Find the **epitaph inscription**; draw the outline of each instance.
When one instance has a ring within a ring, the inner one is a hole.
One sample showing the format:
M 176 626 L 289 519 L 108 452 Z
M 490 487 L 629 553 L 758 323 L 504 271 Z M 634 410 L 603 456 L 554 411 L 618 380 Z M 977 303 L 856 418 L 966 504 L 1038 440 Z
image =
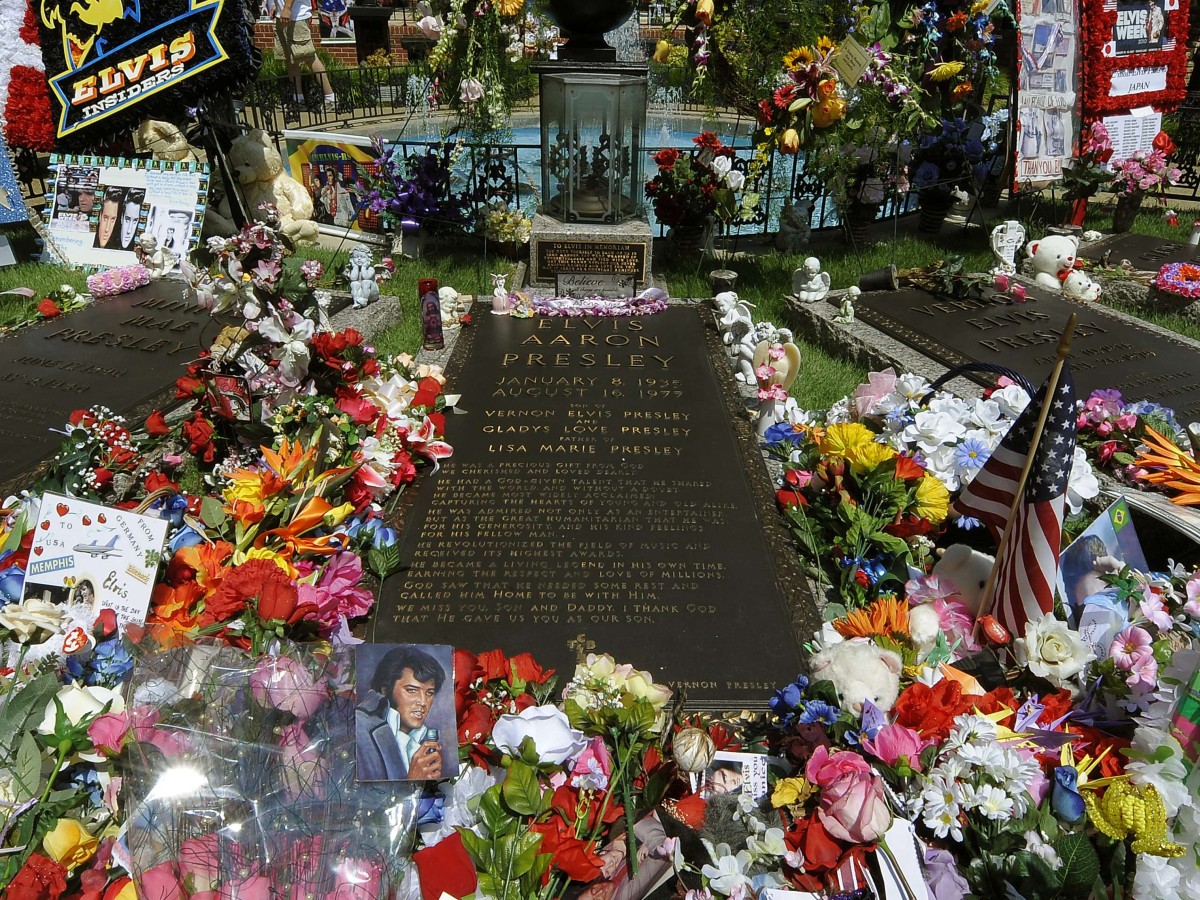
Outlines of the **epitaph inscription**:
M 1036 385 L 1042 381 L 1053 366 L 1059 337 L 1071 312 L 1080 314 L 1069 360 L 1078 395 L 1084 397 L 1097 388 L 1118 388 L 1129 401 L 1148 399 L 1174 408 L 1183 422 L 1200 419 L 1200 386 L 1194 374 L 1200 370 L 1200 351 L 1190 344 L 1148 330 L 1107 313 L 1101 305 L 1073 303 L 1036 287 L 1028 288 L 1029 303 L 1010 303 L 1000 298 L 950 299 L 914 289 L 891 293 L 866 293 L 856 303 L 857 318 L 886 332 L 933 359 L 951 367 L 974 361 L 1000 364 L 1020 372 Z M 994 376 L 971 376 L 981 383 L 991 384 Z
M 799 585 L 785 586 L 765 536 L 763 516 L 724 405 L 697 309 L 675 308 L 644 318 L 514 318 L 482 316 L 461 379 L 451 384 L 467 414 L 447 416 L 447 434 L 455 454 L 424 484 L 410 514 L 402 545 L 409 568 L 386 581 L 376 615 L 375 641 L 443 641 L 478 651 L 498 647 L 512 653 L 528 650 L 569 679 L 578 649 L 606 651 L 686 690 L 691 703 L 701 706 L 762 705 L 775 687 L 793 677 L 801 661 L 788 617 L 789 604 L 813 602 Z
M 538 280 L 550 280 L 560 273 L 587 274 L 614 274 L 634 277 L 639 283 L 646 280 L 646 244 L 638 242 L 577 241 L 553 239 L 540 239 L 535 241 L 535 269 Z
M 161 281 L 131 292 L 97 302 L 81 310 L 19 332 L 0 344 L 0 468 L 4 473 L 0 481 L 6 488 L 21 484 L 33 468 L 56 452 L 64 436 L 49 429 L 61 429 L 72 411 L 99 403 L 121 414 L 132 412 L 169 388 L 183 371 L 183 366 L 203 349 L 202 331 L 207 323 L 215 334 L 216 327 L 209 315 L 186 297 L 186 285 L 177 281 Z

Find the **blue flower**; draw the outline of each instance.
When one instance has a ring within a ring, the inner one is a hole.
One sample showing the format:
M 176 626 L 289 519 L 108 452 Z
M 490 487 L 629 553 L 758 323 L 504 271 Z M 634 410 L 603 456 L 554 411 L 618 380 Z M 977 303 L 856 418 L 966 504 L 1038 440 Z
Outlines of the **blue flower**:
M 806 701 L 805 708 L 797 720 L 802 724 L 820 723 L 829 726 L 835 724 L 840 713 L 838 708 L 818 699 Z
M 955 464 L 959 469 L 968 470 L 975 470 L 981 468 L 990 456 L 992 450 L 983 442 L 974 438 L 970 438 L 959 444 L 954 451 Z
M 134 660 L 118 636 L 97 645 L 88 664 L 90 671 L 85 680 L 87 684 L 114 687 L 122 682 L 133 669 Z
M 777 713 L 787 713 L 798 707 L 809 684 L 809 678 L 802 674 L 797 676 L 794 682 L 781 689 L 776 691 L 769 703 L 770 708 Z
M 174 553 L 183 548 L 199 545 L 205 538 L 189 525 L 185 526 L 177 530 L 171 537 L 168 544 L 169 550 Z
M 972 530 L 976 528 L 982 527 L 983 523 L 977 518 L 966 516 L 961 516 L 954 522 L 958 527 L 964 530 Z
M 395 529 L 385 526 L 379 526 L 374 531 L 372 538 L 372 546 L 376 549 L 381 549 L 393 546 L 397 540 L 397 533 Z
M 786 443 L 798 446 L 803 438 L 804 432 L 795 428 L 790 423 L 783 422 L 770 426 L 764 434 L 764 443 L 769 446 Z
M 0 572 L 0 600 L 6 604 L 17 602 L 21 599 L 25 574 L 23 570 L 16 566 L 12 566 Z

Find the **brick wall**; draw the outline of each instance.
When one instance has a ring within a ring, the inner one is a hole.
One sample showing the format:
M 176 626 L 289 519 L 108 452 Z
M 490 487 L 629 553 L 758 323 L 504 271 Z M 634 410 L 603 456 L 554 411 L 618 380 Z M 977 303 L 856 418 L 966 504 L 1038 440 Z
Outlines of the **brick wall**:
M 356 47 L 351 43 L 335 42 L 324 46 L 321 41 L 316 15 L 314 15 L 311 24 L 314 43 L 347 67 L 357 67 L 358 63 Z M 408 62 L 408 55 L 401 43 L 402 39 L 419 33 L 416 29 L 399 21 L 389 22 L 389 29 L 391 40 L 391 53 L 394 64 L 400 65 Z M 270 21 L 259 20 L 255 22 L 253 40 L 255 46 L 262 50 L 273 50 L 275 42 L 274 24 Z

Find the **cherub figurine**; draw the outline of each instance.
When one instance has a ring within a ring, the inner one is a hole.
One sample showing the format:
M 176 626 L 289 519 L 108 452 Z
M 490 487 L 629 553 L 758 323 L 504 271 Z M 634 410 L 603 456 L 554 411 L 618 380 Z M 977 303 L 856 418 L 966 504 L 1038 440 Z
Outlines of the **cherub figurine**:
M 366 247 L 359 245 L 350 250 L 349 263 L 346 270 L 346 276 L 350 284 L 353 308 L 365 308 L 370 302 L 379 300 L 380 294 L 372 251 Z
M 826 272 L 822 272 L 819 260 L 815 257 L 807 257 L 804 262 L 802 268 L 796 270 L 793 275 L 793 294 L 799 300 L 806 303 L 817 302 L 825 298 L 831 288 L 831 276 Z
M 492 304 L 492 313 L 498 315 L 509 315 L 512 309 L 506 284 L 507 274 L 492 273 L 491 278 L 493 283 Z
M 138 241 L 135 252 L 139 263 L 146 268 L 151 279 L 159 279 L 174 270 L 179 261 L 179 257 L 168 248 L 159 246 L 157 238 L 150 234 L 144 234 Z
M 781 212 L 779 230 L 775 238 L 775 249 L 787 253 L 798 253 L 808 244 L 811 232 L 812 200 L 802 200 L 795 203 L 786 203 Z
M 844 295 L 839 306 L 839 315 L 833 318 L 833 322 L 840 324 L 852 324 L 855 320 L 855 311 L 853 302 L 861 293 L 860 289 L 856 286 L 851 286 Z

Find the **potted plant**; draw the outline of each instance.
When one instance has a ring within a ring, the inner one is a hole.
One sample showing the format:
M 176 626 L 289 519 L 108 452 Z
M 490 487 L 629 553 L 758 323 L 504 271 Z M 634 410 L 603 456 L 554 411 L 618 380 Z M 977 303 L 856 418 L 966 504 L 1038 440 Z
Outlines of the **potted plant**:
M 913 154 L 912 167 L 912 184 L 919 191 L 920 205 L 919 230 L 926 233 L 937 233 L 956 198 L 956 191 L 971 193 L 987 171 L 984 163 L 986 148 L 982 140 L 971 136 L 972 125 L 961 118 L 943 119 L 935 132 L 921 137 Z
M 386 146 L 378 136 L 371 139 L 376 159 L 359 167 L 359 211 L 369 217 L 374 217 L 383 232 L 392 236 L 394 256 L 417 257 L 422 253 L 427 236 L 438 231 L 461 229 L 466 223 L 469 203 L 465 195 L 453 192 L 451 184 L 454 144 L 431 147 L 423 153 L 412 153 L 405 159 L 397 158 L 395 145 Z
M 1115 175 L 1108 163 L 1113 155 L 1113 146 L 1106 128 L 1102 122 L 1096 121 L 1089 126 L 1079 156 L 1067 161 L 1063 168 L 1064 198 L 1072 203 L 1068 224 L 1082 226 L 1086 212 L 1088 199 L 1096 194 L 1100 188 L 1112 182 Z
M 1174 143 L 1166 133 L 1160 131 L 1154 140 L 1152 149 L 1148 151 L 1135 151 L 1131 156 L 1116 163 L 1111 188 L 1118 196 L 1112 228 L 1117 232 L 1127 232 L 1131 227 L 1144 198 L 1148 194 L 1157 195 L 1161 203 L 1166 203 L 1162 195 L 1166 185 L 1175 183 L 1181 175 L 1181 170 L 1170 163 L 1169 158 L 1176 149 Z
M 695 255 L 704 241 L 704 234 L 714 218 L 727 222 L 751 217 L 758 198 L 756 193 L 744 191 L 746 179 L 744 174 L 733 167 L 734 150 L 723 144 L 714 132 L 704 132 L 694 138 L 695 148 L 689 153 L 673 148 L 666 148 L 652 155 L 659 172 L 645 183 L 645 195 L 651 202 L 659 221 L 672 227 L 679 252 L 685 255 Z
M 504 202 L 496 202 L 480 212 L 478 223 L 478 229 L 487 241 L 500 253 L 513 259 L 517 259 L 522 255 L 530 240 L 532 225 L 531 218 L 519 209 L 510 209 Z

